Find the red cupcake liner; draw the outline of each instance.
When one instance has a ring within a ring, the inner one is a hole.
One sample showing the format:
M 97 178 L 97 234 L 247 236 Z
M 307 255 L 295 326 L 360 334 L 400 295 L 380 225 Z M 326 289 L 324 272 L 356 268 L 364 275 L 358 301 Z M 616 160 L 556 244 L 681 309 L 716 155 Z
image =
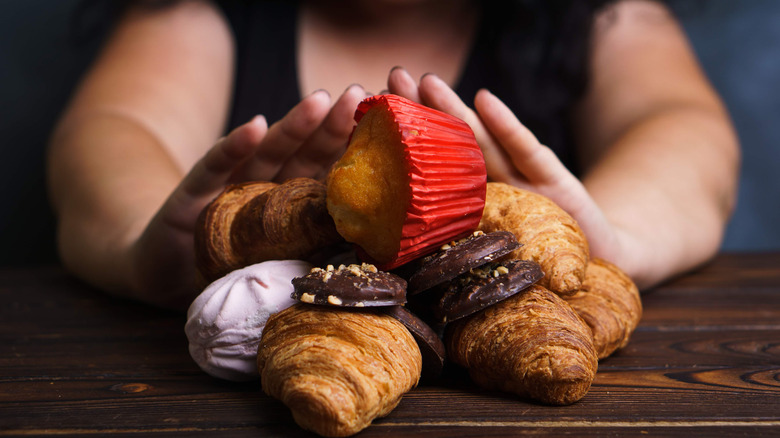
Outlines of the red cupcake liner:
M 393 115 L 404 146 L 404 157 L 409 166 L 411 197 L 402 228 L 402 237 L 397 255 L 390 263 L 375 263 L 378 268 L 385 270 L 400 266 L 435 250 L 443 244 L 461 237 L 476 230 L 480 221 L 485 203 L 487 178 L 484 158 L 470 127 L 458 118 L 422 105 L 396 95 L 378 95 L 366 99 L 359 104 L 355 114 L 355 120 L 359 121 L 368 110 L 377 105 L 386 105 Z M 364 259 L 371 259 L 362 251 L 358 251 Z

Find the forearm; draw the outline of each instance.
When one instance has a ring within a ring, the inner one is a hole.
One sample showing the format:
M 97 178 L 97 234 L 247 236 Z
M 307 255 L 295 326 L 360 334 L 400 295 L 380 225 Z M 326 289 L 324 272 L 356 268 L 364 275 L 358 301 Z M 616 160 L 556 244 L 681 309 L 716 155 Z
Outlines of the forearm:
M 611 224 L 615 227 L 617 251 L 613 247 L 611 253 L 623 254 L 615 262 L 628 272 L 641 287 L 648 287 L 706 261 L 718 250 L 725 226 L 735 204 L 739 157 L 737 140 L 726 115 L 715 108 L 682 105 L 656 112 L 633 124 L 601 155 L 601 159 L 588 171 L 582 181 Z M 592 250 L 595 256 L 610 250 L 593 241 Z
M 77 275 L 103 290 L 168 307 L 191 299 L 195 284 L 192 232 L 199 210 L 226 183 L 221 174 L 215 177 L 198 164 L 224 130 L 229 107 L 232 83 L 234 45 L 226 20 L 210 2 L 176 2 L 165 8 L 132 7 L 122 18 L 98 57 L 76 90 L 51 140 L 49 159 L 49 181 L 52 200 L 59 222 L 59 247 L 63 263 Z M 222 162 L 231 162 L 227 174 L 232 170 L 235 148 L 226 147 L 217 149 L 211 164 L 219 169 Z M 187 190 L 180 190 L 182 183 L 195 167 L 199 170 Z M 265 130 L 264 121 L 248 131 L 257 135 Z M 225 148 L 234 154 L 222 160 Z
M 50 194 L 58 219 L 58 245 L 63 263 L 73 272 L 102 290 L 133 297 L 139 293 L 134 283 L 135 278 L 132 249 L 152 217 L 180 178 L 181 173 L 162 149 L 155 138 L 143 126 L 120 114 L 105 112 L 84 114 L 76 119 L 64 119 L 52 138 L 49 154 L 49 178 Z

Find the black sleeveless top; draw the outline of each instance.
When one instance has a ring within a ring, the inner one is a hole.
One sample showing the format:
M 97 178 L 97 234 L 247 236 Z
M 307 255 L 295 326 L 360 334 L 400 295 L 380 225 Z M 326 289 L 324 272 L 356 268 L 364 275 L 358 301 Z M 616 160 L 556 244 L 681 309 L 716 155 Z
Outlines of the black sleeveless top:
M 573 0 L 569 2 L 543 0 L 539 2 L 485 2 L 476 38 L 455 91 L 469 105 L 479 88 L 487 88 L 509 106 L 523 123 L 533 131 L 542 143 L 552 148 L 568 168 L 576 173 L 575 156 L 570 133 L 569 122 L 571 106 L 584 91 L 587 79 L 586 71 L 587 43 L 592 13 L 604 1 Z M 229 22 L 236 41 L 237 59 L 232 111 L 229 120 L 229 130 L 244 123 L 257 114 L 263 114 L 270 124 L 282 118 L 302 97 L 298 86 L 296 58 L 296 34 L 298 1 L 241 1 L 229 0 L 219 3 Z

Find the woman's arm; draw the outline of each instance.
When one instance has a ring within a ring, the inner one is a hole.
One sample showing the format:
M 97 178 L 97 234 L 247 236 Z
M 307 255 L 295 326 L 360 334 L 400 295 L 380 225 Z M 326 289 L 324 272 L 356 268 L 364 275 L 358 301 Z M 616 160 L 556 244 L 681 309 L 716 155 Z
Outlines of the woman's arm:
M 310 94 L 270 128 L 260 115 L 217 140 L 224 128 L 232 86 L 233 44 L 226 22 L 210 3 L 189 1 L 158 10 L 133 10 L 125 17 L 73 99 L 50 142 L 49 173 L 52 199 L 59 221 L 60 252 L 64 264 L 77 275 L 101 289 L 167 307 L 185 308 L 198 292 L 194 258 L 194 229 L 199 212 L 229 183 L 250 180 L 281 181 L 291 176 L 320 177 L 342 152 L 354 122 L 351 117 L 358 102 L 366 96 L 361 86 L 350 86 L 334 103 L 323 90 Z
M 618 235 L 616 248 L 603 247 L 594 241 L 593 255 L 610 254 L 640 285 L 647 286 L 698 265 L 712 256 L 718 249 L 728 220 L 735 203 L 740 154 L 737 139 L 726 111 L 701 70 L 681 28 L 671 14 L 660 4 L 649 1 L 634 0 L 621 2 L 603 12 L 595 24 L 591 62 L 592 79 L 588 93 L 576 113 L 575 123 L 585 175 L 582 182 Z
M 213 144 L 224 128 L 232 76 L 232 48 L 227 26 L 216 9 L 205 2 L 183 2 L 179 5 L 159 10 L 136 9 L 125 15 L 77 90 L 54 132 L 49 150 L 49 182 L 51 198 L 59 221 L 59 248 L 64 265 L 106 291 L 128 294 L 134 278 L 131 249 L 155 213 L 194 162 Z
M 585 177 L 581 182 L 531 133 L 497 97 L 482 89 L 475 95 L 475 112 L 462 102 L 446 83 L 434 75 L 425 75 L 417 85 L 402 68 L 391 71 L 388 81 L 389 91 L 415 99 L 465 120 L 473 129 L 485 156 L 489 178 L 532 190 L 551 198 L 578 221 L 589 240 L 592 255 L 617 263 L 644 289 L 707 260 L 716 251 L 735 200 L 739 157 L 738 146 L 730 121 L 718 99 L 702 75 L 678 25 L 661 5 L 647 1 L 628 0 L 617 4 L 599 16 L 592 57 L 592 86 L 577 111 L 575 133 L 580 136 Z

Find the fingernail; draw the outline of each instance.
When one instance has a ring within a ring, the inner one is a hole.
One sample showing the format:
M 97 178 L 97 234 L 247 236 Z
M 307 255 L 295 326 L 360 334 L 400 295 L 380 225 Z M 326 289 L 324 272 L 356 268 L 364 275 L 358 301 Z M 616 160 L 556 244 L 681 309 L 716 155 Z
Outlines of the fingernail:
M 390 74 L 391 74 L 396 71 L 398 71 L 403 75 L 407 77 L 411 78 L 411 76 L 407 70 L 404 67 L 400 66 L 396 66 L 391 69 Z
M 420 81 L 421 83 L 425 78 L 429 77 L 439 81 L 441 81 L 441 79 L 436 74 L 431 72 L 427 72 L 421 76 Z
M 309 96 L 313 96 L 314 95 L 323 93 L 329 97 L 330 97 L 330 93 L 325 89 L 321 89 L 318 89 L 312 92 Z
M 359 89 L 363 90 L 363 88 L 360 84 L 356 83 L 352 83 L 354 84 L 350 84 L 345 90 L 345 93 L 350 91 L 351 90 L 356 87 L 361 88 Z
M 267 126 L 267 121 L 264 115 L 259 114 L 254 116 L 253 116 L 251 120 L 245 124 L 250 125 L 255 125 L 259 124 L 262 125 Z
M 475 94 L 474 98 L 477 99 L 478 96 L 482 95 L 485 97 L 494 97 L 493 93 L 491 92 L 486 88 L 480 88 Z

